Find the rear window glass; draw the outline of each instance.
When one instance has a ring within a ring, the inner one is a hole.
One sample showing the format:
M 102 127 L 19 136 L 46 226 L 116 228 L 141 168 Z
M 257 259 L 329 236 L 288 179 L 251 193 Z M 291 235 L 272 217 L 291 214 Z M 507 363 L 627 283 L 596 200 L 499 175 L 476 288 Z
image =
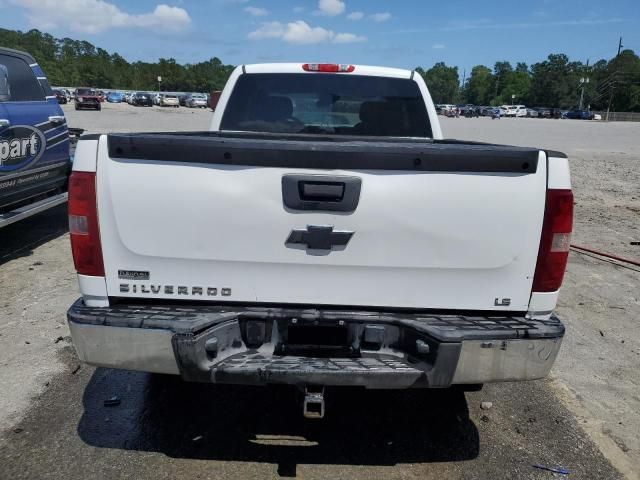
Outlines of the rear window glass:
M 311 74 L 247 74 L 240 76 L 229 99 L 221 124 L 221 130 L 281 133 L 305 133 L 399 137 L 432 137 L 431 129 L 425 104 L 417 84 L 414 80 L 353 75 Z
M 80 88 L 76 90 L 76 94 L 81 95 L 95 95 L 96 93 L 94 90 L 90 89 L 82 88 Z

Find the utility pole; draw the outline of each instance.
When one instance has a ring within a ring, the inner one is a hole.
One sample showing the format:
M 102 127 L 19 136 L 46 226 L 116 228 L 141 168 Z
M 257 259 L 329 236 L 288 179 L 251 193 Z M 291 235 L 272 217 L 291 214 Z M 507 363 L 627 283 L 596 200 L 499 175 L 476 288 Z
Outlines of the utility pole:
M 614 93 L 615 85 L 615 76 L 616 72 L 613 72 L 612 77 L 611 89 L 610 96 L 607 109 L 606 117 L 606 121 L 610 120 L 609 119 L 610 110 Z M 618 52 L 616 56 L 616 57 L 620 55 L 621 50 L 623 46 L 622 41 L 622 37 L 619 38 Z
M 606 115 L 606 119 L 604 120 L 608 121 L 609 119 L 610 111 L 613 97 L 614 93 L 615 83 L 615 75 L 616 71 L 612 74 L 611 87 L 610 96 L 609 100 Z
M 619 42 L 618 48 L 618 52 L 617 55 L 620 55 L 621 50 L 623 46 L 622 41 L 622 37 L 620 37 Z
M 582 85 L 581 91 L 581 95 L 580 100 L 579 109 L 582 110 L 584 97 L 585 84 L 588 84 L 590 80 L 589 79 L 588 75 L 589 73 L 588 69 L 589 67 L 589 59 L 587 59 L 586 66 L 586 74 L 587 76 L 580 79 L 581 87 Z

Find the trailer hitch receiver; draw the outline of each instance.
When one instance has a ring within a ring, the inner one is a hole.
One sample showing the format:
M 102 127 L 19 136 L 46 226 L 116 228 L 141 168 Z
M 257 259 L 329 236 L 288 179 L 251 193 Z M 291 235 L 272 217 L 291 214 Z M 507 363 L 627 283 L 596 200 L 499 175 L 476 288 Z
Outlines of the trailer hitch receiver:
M 325 411 L 324 394 L 324 387 L 305 387 L 305 395 L 303 405 L 303 413 L 305 418 L 314 419 L 323 419 Z

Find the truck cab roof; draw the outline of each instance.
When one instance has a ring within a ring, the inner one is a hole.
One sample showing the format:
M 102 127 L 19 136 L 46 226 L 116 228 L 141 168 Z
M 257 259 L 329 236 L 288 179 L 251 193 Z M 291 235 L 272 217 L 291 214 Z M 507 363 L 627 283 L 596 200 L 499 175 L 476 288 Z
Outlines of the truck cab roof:
M 0 47 L 0 54 L 9 54 L 15 56 L 20 57 L 28 63 L 31 64 L 37 63 L 32 55 L 24 51 L 8 48 Z
M 263 64 L 250 64 L 242 66 L 243 72 L 248 74 L 257 73 L 317 73 L 315 72 L 306 72 L 303 68 L 304 63 L 265 63 Z M 413 71 L 404 69 L 364 65 L 356 65 L 350 64 L 353 68 L 353 72 L 344 72 L 345 75 L 383 76 L 383 77 L 406 78 L 411 78 Z

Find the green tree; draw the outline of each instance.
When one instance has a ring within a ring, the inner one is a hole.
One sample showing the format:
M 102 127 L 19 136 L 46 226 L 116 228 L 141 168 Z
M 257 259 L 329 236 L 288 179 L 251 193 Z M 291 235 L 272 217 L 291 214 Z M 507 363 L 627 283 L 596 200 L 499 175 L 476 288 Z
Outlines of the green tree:
M 24 32 L 0 29 L 0 45 L 26 51 L 32 54 L 46 73 L 52 85 L 69 86 L 84 86 L 111 89 L 144 90 L 156 90 L 158 86 L 157 79 L 159 75 L 163 77 L 162 90 L 179 91 L 206 91 L 223 88 L 234 67 L 223 63 L 219 58 L 215 57 L 203 62 L 182 66 L 173 59 L 161 59 L 156 63 L 140 62 L 130 63 L 117 53 L 110 54 L 105 50 L 85 41 L 74 40 L 69 38 L 57 39 L 48 34 L 35 30 Z
M 459 87 L 460 81 L 457 67 L 447 67 L 444 62 L 438 62 L 428 70 L 424 71 L 421 67 L 416 68 L 416 72 L 423 76 L 431 94 L 433 101 L 438 104 L 443 103 L 456 103 L 459 99 Z
M 469 78 L 465 87 L 465 96 L 467 102 L 476 105 L 488 105 L 492 96 L 492 88 L 494 84 L 493 76 L 491 70 L 487 67 L 482 65 L 478 65 L 473 67 Z
M 601 103 L 604 109 L 608 107 L 611 100 L 611 111 L 640 111 L 640 58 L 631 50 L 623 50 L 621 53 L 610 61 L 607 66 L 604 87 L 600 89 L 604 94 Z
M 571 107 L 578 104 L 580 87 L 580 76 L 583 66 L 580 62 L 570 62 L 568 57 L 563 54 L 551 54 L 545 61 L 532 65 L 531 72 L 530 103 L 537 105 L 541 105 L 553 107 Z
M 514 102 L 519 103 L 527 102 L 529 94 L 531 81 L 528 68 L 525 63 L 519 62 L 515 70 L 508 72 L 505 76 L 505 80 L 501 95 L 501 100 L 505 103 L 510 104 Z
M 503 98 L 503 95 L 508 78 L 513 73 L 513 69 L 509 61 L 501 61 L 495 63 L 494 67 L 493 84 L 493 95 L 490 103 L 493 105 L 498 105 L 506 103 Z

